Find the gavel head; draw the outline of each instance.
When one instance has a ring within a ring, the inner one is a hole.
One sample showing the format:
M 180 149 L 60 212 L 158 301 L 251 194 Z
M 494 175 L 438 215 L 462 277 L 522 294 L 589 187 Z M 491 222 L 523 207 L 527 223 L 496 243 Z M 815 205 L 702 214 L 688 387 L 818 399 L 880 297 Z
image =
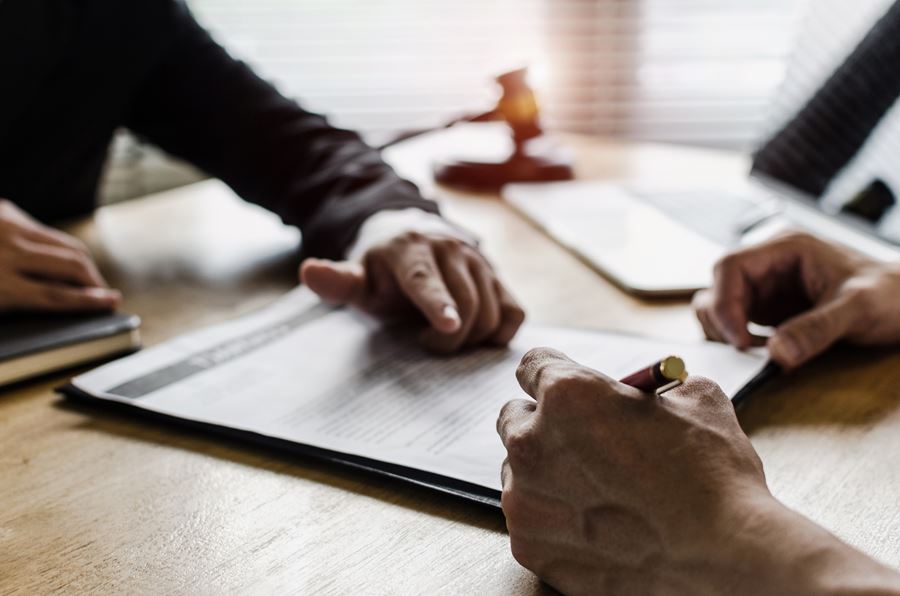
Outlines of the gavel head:
M 500 75 L 496 79 L 502 88 L 502 95 L 497 105 L 496 112 L 512 129 L 514 138 L 518 144 L 542 134 L 542 130 L 539 123 L 539 110 L 534 91 L 527 82 L 527 69 L 523 68 Z

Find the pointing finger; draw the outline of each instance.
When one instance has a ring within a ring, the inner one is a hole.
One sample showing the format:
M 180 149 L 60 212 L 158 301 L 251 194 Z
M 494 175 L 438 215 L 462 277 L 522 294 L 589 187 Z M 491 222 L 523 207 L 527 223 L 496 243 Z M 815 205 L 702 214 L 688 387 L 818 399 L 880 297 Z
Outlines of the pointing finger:
M 108 287 L 105 281 L 90 258 L 83 253 L 67 248 L 42 244 L 32 244 L 26 241 L 21 241 L 24 249 L 17 259 L 17 267 L 22 273 L 89 287 Z
M 441 333 L 450 334 L 459 331 L 462 325 L 462 320 L 456 302 L 446 284 L 437 263 L 431 246 L 425 241 L 399 243 L 396 248 L 390 251 L 388 257 L 389 265 L 401 290 L 426 318 L 433 329 Z
M 19 284 L 22 296 L 20 307 L 25 308 L 37 308 L 55 311 L 86 311 L 109 310 L 115 309 L 121 303 L 121 295 L 118 291 L 105 288 L 79 288 L 56 284 L 49 284 L 22 280 Z
M 723 337 L 730 343 L 739 348 L 746 348 L 751 344 L 750 335 L 747 329 L 748 322 L 748 293 L 749 289 L 740 264 L 741 256 L 736 254 L 722 259 L 716 266 L 714 278 L 711 307 L 708 312 L 710 320 Z
M 458 306 L 461 325 L 455 333 L 444 333 L 434 328 L 423 331 L 421 340 L 426 347 L 436 352 L 447 353 L 456 351 L 464 346 L 472 330 L 481 306 L 481 299 L 466 258 L 461 252 L 452 251 L 440 256 L 440 270 L 455 302 Z

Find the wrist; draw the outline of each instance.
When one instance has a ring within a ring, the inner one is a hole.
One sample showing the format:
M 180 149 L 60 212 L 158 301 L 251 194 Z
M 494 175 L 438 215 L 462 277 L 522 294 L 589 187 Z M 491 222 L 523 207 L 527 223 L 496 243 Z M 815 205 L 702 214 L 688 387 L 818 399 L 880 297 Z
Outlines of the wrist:
M 402 234 L 412 232 L 453 237 L 473 246 L 477 246 L 477 239 L 466 231 L 438 215 L 413 208 L 401 210 L 388 210 L 377 213 L 366 220 L 361 227 L 356 239 L 346 255 L 348 260 L 360 261 L 368 250 L 378 245 L 385 243 Z
M 900 594 L 900 575 L 846 544 L 824 529 L 781 503 L 765 491 L 734 501 L 731 515 L 722 517 L 716 538 L 709 542 L 706 558 L 687 559 L 683 567 L 687 584 L 699 593 L 747 595 L 764 593 L 868 595 Z

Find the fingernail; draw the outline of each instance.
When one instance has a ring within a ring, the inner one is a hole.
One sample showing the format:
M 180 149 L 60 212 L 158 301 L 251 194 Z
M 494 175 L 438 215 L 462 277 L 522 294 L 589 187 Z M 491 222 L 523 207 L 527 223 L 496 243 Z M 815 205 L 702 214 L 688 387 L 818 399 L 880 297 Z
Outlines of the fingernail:
M 121 293 L 117 290 L 105 288 L 101 288 L 87 288 L 86 293 L 91 297 L 102 300 L 116 300 L 121 298 Z
M 444 307 L 442 312 L 442 316 L 446 319 L 453 322 L 454 327 L 454 331 L 460 327 L 462 323 L 461 318 L 457 309 L 454 306 L 448 305 Z

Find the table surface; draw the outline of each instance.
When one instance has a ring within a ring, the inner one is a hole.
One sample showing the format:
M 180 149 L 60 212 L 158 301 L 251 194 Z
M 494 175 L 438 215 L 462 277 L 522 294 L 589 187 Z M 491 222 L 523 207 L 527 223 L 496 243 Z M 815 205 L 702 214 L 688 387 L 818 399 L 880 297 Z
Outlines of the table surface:
M 52 390 L 68 377 L 59 375 L 0 390 L 0 593 L 36 594 L 58 590 L 111 593 L 312 592 L 323 594 L 366 593 L 541 593 L 550 591 L 511 558 L 502 515 L 425 490 L 255 448 L 67 403 Z M 842 349 L 769 386 L 740 411 L 741 421 L 761 455 L 776 496 L 857 547 L 891 565 L 900 566 L 900 353 Z M 242 203 L 222 183 L 211 181 L 99 210 L 94 217 L 66 227 L 90 244 L 109 280 L 126 294 L 125 309 L 142 315 L 145 344 L 151 345 L 194 328 L 240 315 L 268 303 L 295 283 L 298 234 L 264 211 Z M 534 321 L 698 339 L 700 331 L 685 300 L 647 301 L 625 295 L 492 197 L 461 194 L 434 188 L 427 182 L 427 160 L 449 147 L 425 138 L 392 149 L 389 160 L 438 196 L 447 215 L 472 229 Z M 654 180 L 687 187 L 739 180 L 746 168 L 746 158 L 729 153 L 651 145 L 631 145 L 574 136 L 565 139 L 576 155 L 579 177 L 615 180 Z

